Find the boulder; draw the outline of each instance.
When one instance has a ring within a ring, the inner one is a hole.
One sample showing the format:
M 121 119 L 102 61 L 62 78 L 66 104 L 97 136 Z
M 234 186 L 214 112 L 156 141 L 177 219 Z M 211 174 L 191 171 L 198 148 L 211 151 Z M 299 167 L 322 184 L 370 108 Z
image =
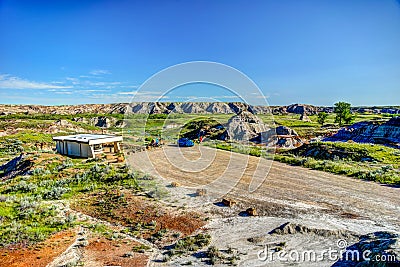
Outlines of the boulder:
M 246 211 L 246 214 L 249 216 L 257 216 L 258 214 L 256 209 L 252 207 L 250 209 L 249 207 Z
M 231 200 L 229 199 L 224 199 L 226 198 L 222 199 L 222 204 L 226 206 L 231 207 L 237 204 L 236 201 Z
M 180 187 L 181 186 L 180 183 L 174 181 L 174 182 L 171 183 L 171 187 Z
M 207 192 L 206 189 L 197 189 L 196 192 L 196 196 L 205 196 Z

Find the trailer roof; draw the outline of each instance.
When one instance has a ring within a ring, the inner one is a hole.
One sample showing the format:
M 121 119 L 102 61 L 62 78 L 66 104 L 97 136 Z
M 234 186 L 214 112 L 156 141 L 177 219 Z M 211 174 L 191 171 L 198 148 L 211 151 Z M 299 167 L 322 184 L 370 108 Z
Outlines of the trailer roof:
M 89 145 L 93 144 L 97 144 L 114 142 L 123 141 L 122 136 L 111 135 L 93 134 L 75 134 L 77 135 L 57 136 L 53 137 L 53 140 L 58 141 L 66 141 L 82 143 L 88 143 Z

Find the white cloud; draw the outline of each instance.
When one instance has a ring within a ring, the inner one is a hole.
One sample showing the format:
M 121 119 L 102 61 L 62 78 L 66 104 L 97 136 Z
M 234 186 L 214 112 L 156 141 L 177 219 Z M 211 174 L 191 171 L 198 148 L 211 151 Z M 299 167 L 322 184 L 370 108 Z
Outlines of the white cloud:
M 96 81 L 92 81 L 88 79 L 93 78 L 98 78 L 94 76 L 87 76 L 83 79 L 80 75 L 81 79 L 74 77 L 67 77 L 65 78 L 68 84 L 69 83 L 70 83 L 76 87 L 83 88 L 81 89 L 92 88 L 98 88 L 111 89 L 115 88 L 120 87 L 122 86 L 122 82 L 114 81 L 100 81 L 102 82 Z
M 268 95 L 259 95 L 255 97 L 258 99 L 268 99 L 271 97 Z
M 129 91 L 131 92 L 124 91 L 120 91 L 120 92 L 105 94 L 93 94 L 89 96 L 89 98 L 96 99 L 101 99 L 105 101 L 105 102 L 109 102 L 118 103 L 116 102 L 126 103 L 130 102 L 133 96 L 135 95 L 135 100 L 140 101 L 154 101 L 164 99 L 166 100 L 169 99 L 169 96 L 154 96 L 154 93 L 161 93 L 159 92 L 145 92 Z
M 89 72 L 91 75 L 99 76 L 100 75 L 104 75 L 111 74 L 111 72 L 107 70 L 96 69 L 98 70 L 93 70 Z
M 58 85 L 55 83 L 47 83 L 31 81 L 17 77 L 6 74 L 0 74 L 0 89 L 59 89 L 72 88 L 72 86 L 68 86 Z
M 81 92 L 83 93 L 88 92 L 107 92 L 111 90 L 101 89 L 81 89 L 79 90 L 74 91 L 78 93 Z
M 90 86 L 103 86 L 118 85 L 122 83 L 120 82 L 94 82 L 86 81 L 85 83 Z
M 120 92 L 116 93 L 119 95 L 135 95 L 136 93 L 136 91 L 132 92 Z
M 71 95 L 74 93 L 70 91 L 57 91 L 53 93 L 55 94 L 70 95 Z
M 119 87 L 124 88 L 129 88 L 136 89 L 140 87 L 140 85 L 122 85 Z

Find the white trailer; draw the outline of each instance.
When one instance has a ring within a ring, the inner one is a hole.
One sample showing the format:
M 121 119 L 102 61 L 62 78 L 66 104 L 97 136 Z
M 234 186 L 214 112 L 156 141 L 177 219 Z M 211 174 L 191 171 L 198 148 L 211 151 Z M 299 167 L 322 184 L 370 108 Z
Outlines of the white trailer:
M 59 136 L 53 137 L 53 140 L 56 141 L 56 148 L 58 153 L 65 155 L 87 158 L 95 158 L 99 154 L 106 152 L 116 153 L 120 152 L 120 144 L 123 140 L 121 136 L 110 135 L 90 134 L 76 134 L 78 135 Z

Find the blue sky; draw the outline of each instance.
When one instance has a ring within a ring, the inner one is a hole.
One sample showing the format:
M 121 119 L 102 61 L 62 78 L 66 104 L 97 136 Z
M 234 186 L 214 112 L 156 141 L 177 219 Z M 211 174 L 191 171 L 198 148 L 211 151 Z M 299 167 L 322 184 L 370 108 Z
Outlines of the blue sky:
M 46 1 L 0 0 L 0 103 L 58 104 L 129 102 L 133 92 L 153 74 L 172 65 L 197 60 L 219 62 L 234 67 L 247 75 L 258 85 L 271 105 L 282 105 L 294 103 L 305 103 L 319 105 L 330 105 L 339 100 L 349 101 L 354 105 L 400 105 L 400 2 L 393 0 L 343 0 L 309 1 L 305 0 L 255 1 L 110 1 L 69 0 Z M 224 89 L 201 84 L 184 86 L 175 92 L 165 97 L 165 101 L 183 101 L 195 97 L 216 97 L 222 101 L 234 101 L 234 97 Z

